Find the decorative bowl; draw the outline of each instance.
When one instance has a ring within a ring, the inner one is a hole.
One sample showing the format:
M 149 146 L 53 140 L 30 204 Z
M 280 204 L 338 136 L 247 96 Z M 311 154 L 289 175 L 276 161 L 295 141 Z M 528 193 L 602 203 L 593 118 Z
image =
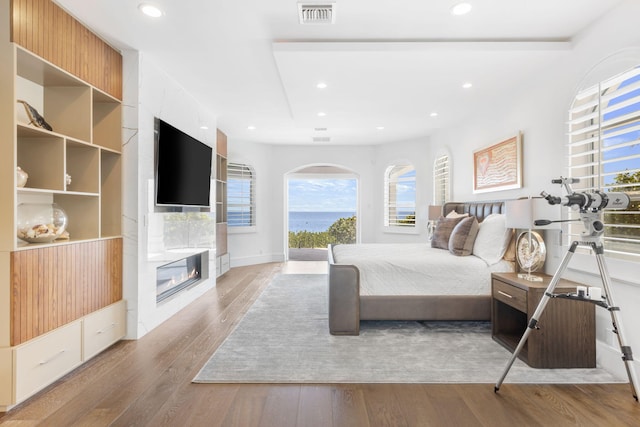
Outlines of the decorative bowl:
M 66 213 L 57 204 L 39 204 L 23 203 L 18 206 L 17 238 L 30 243 L 50 243 L 62 236 L 66 229 L 68 219 Z
M 25 186 L 28 179 L 28 174 L 18 166 L 16 169 L 16 185 L 21 188 Z

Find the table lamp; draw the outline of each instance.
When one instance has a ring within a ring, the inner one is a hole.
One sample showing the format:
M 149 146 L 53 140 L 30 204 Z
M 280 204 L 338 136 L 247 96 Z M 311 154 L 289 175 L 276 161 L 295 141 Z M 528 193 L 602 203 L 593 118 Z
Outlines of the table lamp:
M 542 281 L 542 278 L 531 273 L 540 269 L 544 264 L 546 256 L 546 247 L 542 236 L 538 233 L 531 230 L 535 228 L 544 228 L 535 226 L 534 221 L 538 219 L 554 219 L 548 217 L 550 211 L 550 207 L 547 201 L 541 197 L 535 198 L 528 197 L 520 199 L 507 201 L 505 207 L 506 226 L 509 228 L 528 230 L 518 235 L 516 242 L 516 258 L 521 270 L 527 271 L 518 275 L 518 277 L 533 281 Z

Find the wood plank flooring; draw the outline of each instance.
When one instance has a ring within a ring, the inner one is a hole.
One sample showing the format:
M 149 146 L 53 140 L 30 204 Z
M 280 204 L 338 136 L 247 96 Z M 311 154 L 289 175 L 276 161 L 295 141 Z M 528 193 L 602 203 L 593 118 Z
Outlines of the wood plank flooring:
M 297 272 L 289 265 L 275 263 L 232 269 L 203 297 L 139 340 L 120 342 L 8 413 L 0 415 L 0 424 L 10 426 L 279 426 L 568 426 L 640 426 L 640 404 L 633 399 L 628 385 L 524 385 L 504 384 L 498 394 L 493 393 L 493 384 L 333 384 L 309 385 L 247 384 L 192 384 L 191 380 L 210 356 L 232 330 L 272 278 L 280 272 Z

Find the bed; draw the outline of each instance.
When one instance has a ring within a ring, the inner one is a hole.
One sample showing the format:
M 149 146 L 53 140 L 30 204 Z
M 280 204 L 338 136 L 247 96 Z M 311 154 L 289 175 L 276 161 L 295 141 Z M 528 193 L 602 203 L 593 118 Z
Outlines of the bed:
M 453 251 L 440 248 L 433 248 L 430 242 L 426 243 L 330 245 L 328 250 L 329 322 L 330 333 L 334 335 L 359 335 L 360 320 L 489 320 L 491 305 L 491 272 L 514 271 L 514 263 L 507 248 L 513 239 L 513 232 L 504 227 L 504 201 L 485 201 L 481 202 L 450 202 L 443 205 L 443 216 L 462 218 L 475 217 L 477 221 L 475 226 L 478 238 L 482 235 L 483 245 L 490 230 L 501 224 L 502 249 L 499 258 L 489 260 L 478 251 L 478 256 L 467 251 L 464 256 L 455 256 Z M 447 221 L 440 219 L 438 226 Z

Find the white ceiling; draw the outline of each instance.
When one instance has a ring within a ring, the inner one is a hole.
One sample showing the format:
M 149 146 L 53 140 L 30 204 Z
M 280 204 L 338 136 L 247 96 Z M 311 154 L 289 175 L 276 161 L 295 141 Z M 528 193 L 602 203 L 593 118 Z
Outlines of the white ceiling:
M 457 0 L 335 0 L 336 24 L 299 25 L 297 0 L 148 0 L 164 9 L 165 15 L 156 20 L 142 15 L 137 7 L 141 0 L 56 0 L 59 4 L 117 48 L 141 50 L 218 116 L 218 126 L 232 139 L 272 143 L 331 145 L 374 144 L 408 139 L 429 134 L 438 128 L 450 126 L 477 110 L 497 91 L 512 91 L 525 84 L 532 75 L 568 53 L 573 37 L 623 0 L 468 0 L 474 7 L 469 14 L 457 18 L 448 11 Z M 313 142 L 314 137 L 329 137 L 331 142 Z M 320 80 L 329 86 L 322 90 L 315 88 Z M 461 87 L 467 81 L 474 84 L 469 90 Z M 322 110 L 326 117 L 316 116 Z

